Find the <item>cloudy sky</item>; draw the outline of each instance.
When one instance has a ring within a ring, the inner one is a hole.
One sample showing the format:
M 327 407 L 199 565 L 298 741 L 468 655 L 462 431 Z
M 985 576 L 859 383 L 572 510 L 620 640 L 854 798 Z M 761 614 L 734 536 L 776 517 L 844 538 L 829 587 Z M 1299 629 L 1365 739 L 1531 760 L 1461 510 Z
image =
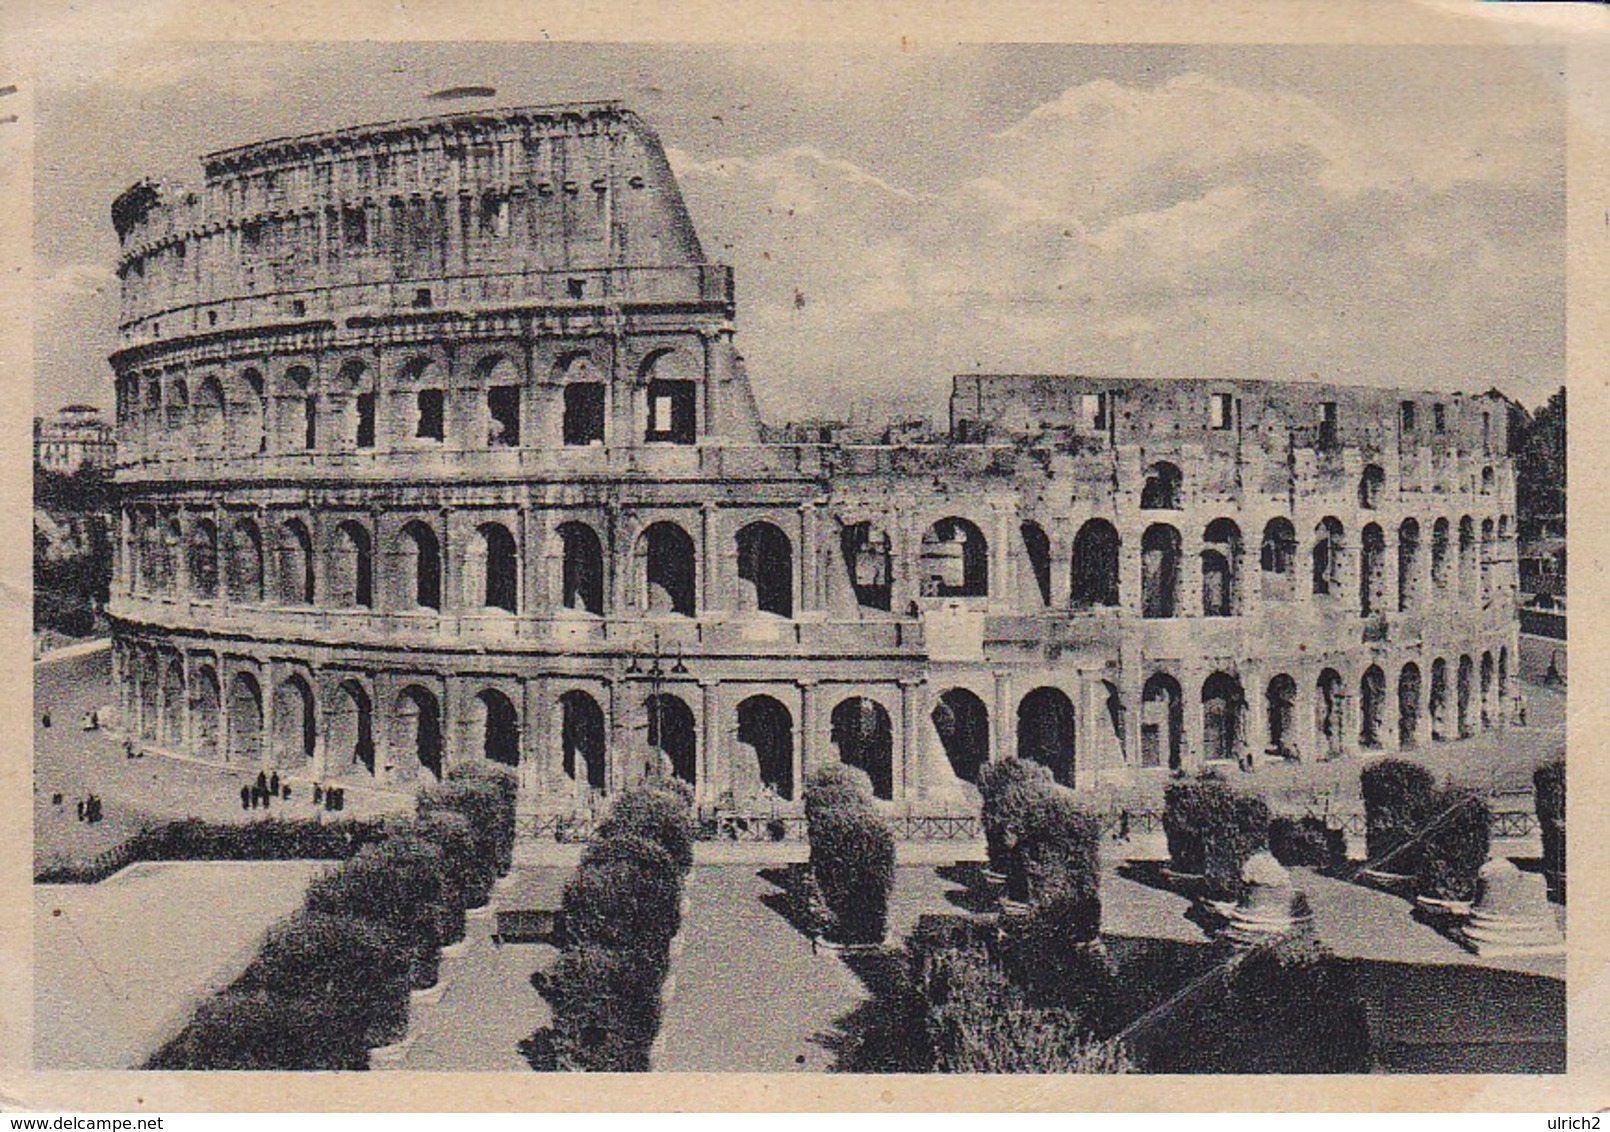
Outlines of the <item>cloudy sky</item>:
M 1117 376 L 1298 378 L 1452 389 L 1504 388 L 1534 406 L 1564 380 L 1565 232 L 1563 65 L 1559 55 L 1448 48 L 1140 48 L 1017 46 L 921 50 L 348 44 L 199 48 L 169 55 L 113 47 L 56 52 L 39 76 L 35 195 L 39 267 L 37 412 L 80 399 L 109 406 L 116 302 L 110 199 L 140 176 L 199 180 L 198 154 L 259 139 L 438 111 L 425 94 L 455 84 L 494 85 L 499 106 L 615 97 L 637 109 L 662 136 L 709 256 L 737 270 L 739 343 L 768 417 L 839 413 L 855 398 L 878 398 L 942 416 L 951 375 L 968 372 L 1071 372 Z

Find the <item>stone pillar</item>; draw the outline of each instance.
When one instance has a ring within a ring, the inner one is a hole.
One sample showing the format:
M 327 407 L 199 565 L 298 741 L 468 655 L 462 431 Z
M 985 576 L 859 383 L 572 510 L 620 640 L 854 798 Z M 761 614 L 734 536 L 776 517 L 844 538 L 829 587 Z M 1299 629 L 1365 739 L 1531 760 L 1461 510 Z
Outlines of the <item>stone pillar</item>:
M 905 802 L 922 797 L 925 778 L 921 752 L 917 748 L 916 714 L 918 691 L 921 681 L 914 679 L 900 679 L 899 684 L 900 694 L 901 728 L 898 763 L 895 776 L 894 797 L 896 801 Z
M 805 501 L 800 508 L 800 548 L 797 557 L 796 616 L 800 611 L 820 609 L 822 603 L 818 588 L 817 545 L 819 520 L 818 509 L 815 501 Z
M 1074 789 L 1081 791 L 1095 788 L 1100 782 L 1100 753 L 1097 748 L 1095 720 L 1101 702 L 1099 681 L 1093 685 L 1088 673 L 1080 671 L 1078 675 L 1079 683 L 1076 699 L 1076 744 L 1074 764 Z
M 561 750 L 562 738 L 555 735 L 548 678 L 539 676 L 522 682 L 522 718 L 518 806 L 522 809 L 538 809 L 546 802 L 550 784 Z
M 721 741 L 722 731 L 720 724 L 719 683 L 713 679 L 700 679 L 699 684 L 702 696 L 702 735 L 698 781 L 695 793 L 697 801 L 705 803 L 713 801 L 730 781 L 730 775 L 726 773 L 725 756 Z
M 698 573 L 700 596 L 698 612 L 702 617 L 718 605 L 722 572 L 716 549 L 716 537 L 713 504 L 705 503 L 700 507 L 700 560 Z
M 618 792 L 622 785 L 622 766 L 628 754 L 634 749 L 632 721 L 626 717 L 630 710 L 626 688 L 612 680 L 605 689 L 609 739 L 605 754 L 605 780 L 607 792 L 612 795 Z M 577 767 L 578 780 L 583 776 L 583 768 Z
M 1246 749 L 1254 765 L 1260 762 L 1268 746 L 1268 731 L 1267 708 L 1264 695 L 1265 673 L 1263 665 L 1257 662 L 1242 664 L 1240 675 L 1244 700 L 1242 720 L 1242 731 Z
M 1399 734 L 1400 713 L 1396 682 L 1390 675 L 1385 675 L 1378 739 L 1381 750 L 1388 752 L 1396 752 L 1400 749 Z
M 270 769 L 274 763 L 276 739 L 275 712 L 278 682 L 275 672 L 275 664 L 271 661 L 261 669 L 262 720 L 259 738 L 259 764 L 262 769 Z
M 801 797 L 806 777 L 817 764 L 815 715 L 817 709 L 816 680 L 800 680 L 799 685 L 799 734 L 794 756 L 794 777 L 796 784 L 796 797 Z
M 1204 719 L 1201 695 L 1206 673 L 1199 663 L 1193 662 L 1184 665 L 1179 677 L 1181 692 L 1182 741 L 1181 746 L 1181 768 L 1190 773 L 1199 768 L 1204 760 Z
M 1051 528 L 1047 533 L 1050 545 L 1050 607 L 1055 610 L 1065 610 L 1070 607 L 1072 571 L 1072 538 L 1067 520 L 1059 518 L 1052 521 Z
M 1011 673 L 997 670 L 994 674 L 994 705 L 993 710 L 994 762 L 1016 755 L 1015 713 Z

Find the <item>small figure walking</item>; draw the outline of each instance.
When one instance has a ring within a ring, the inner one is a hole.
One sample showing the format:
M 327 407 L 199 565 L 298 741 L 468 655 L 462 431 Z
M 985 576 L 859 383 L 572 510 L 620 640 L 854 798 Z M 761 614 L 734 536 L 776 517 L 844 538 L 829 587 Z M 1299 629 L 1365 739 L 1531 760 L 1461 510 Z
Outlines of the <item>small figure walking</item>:
M 259 791 L 267 792 L 267 780 L 266 773 L 260 769 L 256 779 L 256 786 Z
M 312 801 L 315 807 L 321 804 L 323 797 L 322 784 L 314 783 Z
M 42 720 L 41 720 L 43 728 L 48 729 L 51 727 L 51 717 L 48 711 L 42 714 Z
M 81 822 L 85 820 L 86 812 L 86 805 L 84 799 L 79 799 L 76 804 L 77 820 Z
M 1124 842 L 1130 841 L 1130 814 L 1126 807 L 1120 810 L 1119 821 L 1118 840 Z
M 280 789 L 280 779 L 276 769 L 269 778 L 268 791 L 271 796 L 279 795 Z
M 251 808 L 251 790 L 249 785 L 243 784 L 240 788 L 240 798 L 242 809 L 245 812 Z
M 126 759 L 131 760 L 136 757 L 136 744 L 131 738 L 124 741 L 124 751 Z

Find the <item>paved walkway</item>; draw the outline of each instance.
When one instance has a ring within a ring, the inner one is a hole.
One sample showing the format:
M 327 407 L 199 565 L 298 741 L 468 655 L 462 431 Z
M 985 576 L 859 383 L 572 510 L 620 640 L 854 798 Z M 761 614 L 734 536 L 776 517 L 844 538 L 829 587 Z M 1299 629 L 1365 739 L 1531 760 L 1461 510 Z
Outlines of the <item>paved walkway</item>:
M 253 958 L 268 928 L 300 907 L 307 884 L 325 862 L 142 862 L 96 885 L 40 885 L 34 887 L 34 1046 L 36 1066 L 50 1070 L 136 1068 L 180 1030 L 203 998 L 231 983 Z
M 487 913 L 471 915 L 464 941 L 445 952 L 441 973 L 445 988 L 437 1003 L 416 1003 L 412 1006 L 409 1047 L 400 1068 L 412 1071 L 529 1072 L 531 1067 L 520 1051 L 520 1044 L 551 1021 L 551 1009 L 532 984 L 533 973 L 551 971 L 559 953 L 552 945 L 534 943 L 494 943 L 495 908 L 506 901 L 508 907 L 528 907 L 532 890 L 543 891 L 546 902 L 555 897 L 569 868 L 518 870 L 499 884 Z

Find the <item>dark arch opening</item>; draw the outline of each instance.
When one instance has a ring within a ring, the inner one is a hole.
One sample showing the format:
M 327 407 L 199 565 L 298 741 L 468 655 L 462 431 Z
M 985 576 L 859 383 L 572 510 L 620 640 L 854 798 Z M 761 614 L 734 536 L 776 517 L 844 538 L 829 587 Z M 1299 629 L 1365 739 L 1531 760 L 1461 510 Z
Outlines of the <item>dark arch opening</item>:
M 692 711 L 677 695 L 666 693 L 657 693 L 645 698 L 644 707 L 648 720 L 648 745 L 659 753 L 660 772 L 668 770 L 671 775 L 691 786 L 697 782 L 697 747 L 695 721 Z
M 1294 759 L 1301 757 L 1295 737 L 1297 684 L 1289 674 L 1279 674 L 1270 680 L 1266 690 L 1265 697 L 1269 758 Z
M 1399 742 L 1400 748 L 1411 749 L 1418 746 L 1421 700 L 1421 675 L 1418 666 L 1411 662 L 1403 666 L 1398 683 Z
M 1243 761 L 1243 739 L 1245 696 L 1239 679 L 1227 673 L 1215 672 L 1205 680 L 1201 693 L 1203 720 L 1203 757 L 1210 761 Z
M 1378 749 L 1383 745 L 1382 724 L 1386 698 L 1386 682 L 1384 673 L 1378 666 L 1372 665 L 1363 673 L 1360 684 L 1360 725 L 1359 736 L 1361 748 Z
M 482 753 L 485 759 L 509 767 L 518 767 L 520 760 L 520 726 L 518 712 L 509 698 L 499 690 L 490 688 L 482 691 L 477 696 L 482 716 Z
M 439 610 L 441 606 L 442 574 L 439 540 L 429 524 L 415 520 L 404 526 L 402 533 L 407 543 L 405 550 L 409 589 L 408 597 L 416 607 Z
M 921 544 L 922 572 L 922 591 L 925 597 L 986 597 L 989 591 L 988 562 L 988 546 L 982 531 L 970 521 L 956 517 L 947 517 L 933 524 L 923 536 Z
M 565 608 L 599 615 L 603 615 L 604 585 L 604 559 L 599 537 L 589 525 L 574 520 L 560 525 L 558 529 L 562 547 L 562 604 Z
M 696 558 L 693 540 L 681 527 L 671 521 L 653 523 L 643 534 L 640 545 L 644 560 L 645 605 L 650 612 L 672 613 L 690 617 L 695 615 Z
M 1017 752 L 1019 758 L 1036 762 L 1050 769 L 1056 782 L 1071 787 L 1075 780 L 1077 749 L 1076 715 L 1073 703 L 1065 693 L 1054 687 L 1042 687 L 1031 690 L 1020 702 L 1017 709 Z
M 877 701 L 864 697 L 851 697 L 836 705 L 831 717 L 831 738 L 839 753 L 840 762 L 865 770 L 871 779 L 876 798 L 886 800 L 893 798 L 893 735 L 889 714 Z
M 1034 593 L 1041 606 L 1049 606 L 1051 602 L 1051 560 L 1049 539 L 1042 527 L 1033 521 L 1025 521 L 1020 526 L 1020 532 L 1030 572 L 1035 588 Z
M 1071 598 L 1075 608 L 1112 607 L 1119 605 L 1119 563 L 1120 541 L 1116 529 L 1106 519 L 1091 519 L 1081 526 L 1073 544 Z
M 484 523 L 477 529 L 482 541 L 481 547 L 484 584 L 483 595 L 483 607 L 513 613 L 518 609 L 518 555 L 514 537 L 501 523 Z
M 792 714 L 782 703 L 770 696 L 756 695 L 743 700 L 737 707 L 737 740 L 753 750 L 760 783 L 767 790 L 784 800 L 792 800 L 794 795 L 793 769 L 794 745 Z
M 987 708 L 979 697 L 967 689 L 953 688 L 940 695 L 931 713 L 931 719 L 947 758 L 956 777 L 967 782 L 976 783 L 980 769 L 989 759 L 989 724 Z
M 568 779 L 576 780 L 580 770 L 582 780 L 595 791 L 602 792 L 606 789 L 605 768 L 606 731 L 602 709 L 591 695 L 579 690 L 572 690 L 560 696 L 563 770 Z
M 1183 723 L 1183 698 L 1179 682 L 1166 673 L 1154 673 L 1143 687 L 1141 734 L 1141 764 L 1143 768 L 1157 768 L 1165 765 L 1172 770 L 1180 770 Z
M 772 523 L 762 521 L 748 524 L 738 531 L 736 537 L 737 562 L 739 579 L 748 585 L 757 611 L 788 618 L 793 616 L 793 558 L 792 545 L 787 535 Z
M 1140 505 L 1142 510 L 1175 510 L 1181 507 L 1183 478 L 1180 469 L 1174 464 L 1167 462 L 1158 462 L 1147 469 L 1142 489 Z
M 442 774 L 443 737 L 439 702 L 433 692 L 418 686 L 410 686 L 399 693 L 395 709 L 397 741 L 393 750 L 408 757 L 396 767 L 397 776 L 404 781 L 410 781 L 417 777 L 418 770 L 423 769 L 440 781 Z
M 1174 527 L 1164 524 L 1154 524 L 1146 529 L 1142 538 L 1142 616 L 1146 618 L 1172 618 L 1178 615 L 1180 580 L 1181 541 L 1179 533 Z

